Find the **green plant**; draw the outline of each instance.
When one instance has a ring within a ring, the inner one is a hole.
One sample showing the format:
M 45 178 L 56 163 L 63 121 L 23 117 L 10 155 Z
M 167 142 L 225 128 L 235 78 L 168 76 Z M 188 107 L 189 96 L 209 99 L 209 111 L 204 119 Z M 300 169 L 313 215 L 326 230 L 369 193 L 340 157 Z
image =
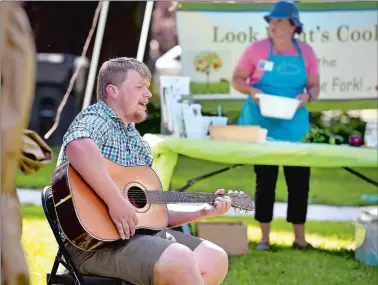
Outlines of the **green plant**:
M 306 135 L 304 139 L 304 142 L 313 143 L 319 143 L 334 144 L 339 145 L 345 143 L 344 139 L 341 135 L 333 135 L 329 129 L 322 129 L 318 127 L 314 127 L 310 129 L 310 130 Z
M 356 117 L 351 115 L 344 111 L 337 115 L 333 116 L 328 120 L 324 120 L 321 112 L 316 112 L 310 113 L 310 122 L 311 128 L 310 132 L 306 135 L 305 142 L 319 143 L 340 144 L 347 144 L 351 136 L 360 136 L 363 138 L 365 132 L 366 124 L 360 117 Z

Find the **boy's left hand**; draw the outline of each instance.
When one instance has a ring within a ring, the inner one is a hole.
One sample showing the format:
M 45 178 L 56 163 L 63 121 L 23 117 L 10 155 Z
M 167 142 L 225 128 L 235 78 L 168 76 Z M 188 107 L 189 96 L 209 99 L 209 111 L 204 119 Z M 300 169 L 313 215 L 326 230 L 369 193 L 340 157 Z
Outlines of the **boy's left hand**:
M 231 198 L 227 196 L 222 196 L 224 197 L 217 197 L 215 201 L 214 205 L 207 205 L 203 210 L 204 216 L 207 217 L 214 217 L 222 215 L 226 213 L 231 207 Z M 215 193 L 216 194 L 224 194 L 226 190 L 222 189 L 218 189 Z

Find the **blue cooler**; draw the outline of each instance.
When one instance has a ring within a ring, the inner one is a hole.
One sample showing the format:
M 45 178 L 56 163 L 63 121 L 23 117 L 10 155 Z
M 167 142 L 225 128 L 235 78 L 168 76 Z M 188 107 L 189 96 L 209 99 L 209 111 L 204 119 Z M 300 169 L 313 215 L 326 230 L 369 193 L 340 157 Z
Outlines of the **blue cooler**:
M 378 206 L 362 207 L 361 210 L 361 214 L 357 221 L 356 225 L 356 229 L 355 238 L 356 242 L 355 259 L 366 264 L 374 266 L 378 266 Z

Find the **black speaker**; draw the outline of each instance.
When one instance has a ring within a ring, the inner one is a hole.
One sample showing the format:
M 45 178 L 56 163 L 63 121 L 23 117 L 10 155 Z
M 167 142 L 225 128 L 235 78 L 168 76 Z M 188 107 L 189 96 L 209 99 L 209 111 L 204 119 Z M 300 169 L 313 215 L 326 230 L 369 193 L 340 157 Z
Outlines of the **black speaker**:
M 54 132 L 45 142 L 50 146 L 61 146 L 64 135 L 75 116 L 80 112 L 84 95 L 89 64 L 88 60 L 71 54 L 37 54 L 37 70 L 35 94 L 34 101 L 32 107 L 29 125 L 29 129 L 33 130 L 43 137 L 50 129 L 54 124 L 58 109 L 68 88 L 70 80 L 74 73 L 77 66 L 80 65 L 79 75 L 76 79 L 67 101 L 62 111 L 57 129 Z

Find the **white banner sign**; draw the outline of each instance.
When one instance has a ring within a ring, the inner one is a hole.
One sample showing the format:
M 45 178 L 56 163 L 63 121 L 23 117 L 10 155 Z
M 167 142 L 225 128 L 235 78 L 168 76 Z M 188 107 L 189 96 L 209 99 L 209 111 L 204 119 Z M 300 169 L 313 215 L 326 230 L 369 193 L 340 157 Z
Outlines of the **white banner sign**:
M 315 52 L 319 61 L 321 84 L 320 100 L 348 100 L 371 99 L 377 98 L 377 70 L 378 26 L 377 22 L 378 14 L 375 2 L 375 8 L 358 8 L 359 3 L 346 3 L 348 9 L 332 9 L 331 3 L 323 3 L 324 9 L 306 9 L 304 3 L 299 15 L 304 25 L 304 32 L 299 38 L 311 45 Z M 271 6 L 266 9 L 254 10 L 259 4 L 249 4 L 249 10 L 233 9 L 227 10 L 217 9 L 217 4 L 208 4 L 207 9 L 200 9 L 200 4 L 191 4 L 196 5 L 197 9 L 185 9 L 177 11 L 177 24 L 179 43 L 182 49 L 181 59 L 183 67 L 183 75 L 190 77 L 192 82 L 191 89 L 192 94 L 211 94 L 215 97 L 223 96 L 242 95 L 231 87 L 230 81 L 236 64 L 242 52 L 252 43 L 268 36 L 267 24 L 262 17 L 268 13 Z M 349 8 L 354 4 L 357 8 Z M 208 5 L 212 5 L 213 9 L 209 9 Z M 338 8 L 343 5 L 338 3 Z

